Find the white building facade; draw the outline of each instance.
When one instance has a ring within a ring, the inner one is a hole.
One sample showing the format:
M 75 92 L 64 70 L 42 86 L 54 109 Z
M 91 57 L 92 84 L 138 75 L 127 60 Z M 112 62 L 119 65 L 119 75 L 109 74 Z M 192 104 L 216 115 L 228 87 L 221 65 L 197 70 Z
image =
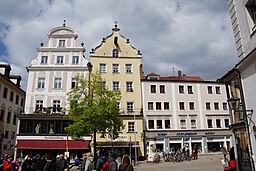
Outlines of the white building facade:
M 232 146 L 230 142 L 231 136 L 231 132 L 228 127 L 230 123 L 229 114 L 226 99 L 226 92 L 225 85 L 217 82 L 203 81 L 200 77 L 186 76 L 181 76 L 181 72 L 179 72 L 179 76 L 163 77 L 157 74 L 151 73 L 142 79 L 142 92 L 145 129 L 147 149 L 149 152 L 149 144 L 155 143 L 158 150 L 167 152 L 172 151 L 176 151 L 186 146 L 192 152 L 193 149 L 198 148 L 201 154 L 206 154 L 212 152 L 217 152 L 222 149 L 220 148 Z

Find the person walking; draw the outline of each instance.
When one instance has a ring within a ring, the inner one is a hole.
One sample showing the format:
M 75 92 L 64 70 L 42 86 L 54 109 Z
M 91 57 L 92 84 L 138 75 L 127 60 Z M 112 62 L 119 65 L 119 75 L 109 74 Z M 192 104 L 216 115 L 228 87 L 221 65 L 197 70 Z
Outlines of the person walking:
M 8 155 L 4 161 L 4 171 L 12 171 L 12 156 L 10 155 Z
M 104 164 L 107 159 L 107 155 L 105 151 L 100 151 L 99 154 L 99 156 L 96 162 L 96 171 L 102 171 L 103 164 Z
M 131 159 L 128 155 L 124 155 L 122 159 L 122 162 L 120 166 L 119 167 L 119 171 L 134 171 L 134 169 L 131 163 Z
M 116 161 L 117 157 L 118 157 L 116 153 L 111 153 L 110 155 L 109 162 L 109 166 L 108 171 L 118 171 L 118 163 Z
M 64 158 L 64 155 L 62 154 L 60 154 L 60 160 L 56 162 L 56 171 L 64 171 L 68 166 L 67 162 Z
M 94 169 L 93 156 L 91 153 L 87 153 L 86 155 L 86 159 L 85 166 L 83 171 L 92 171 Z

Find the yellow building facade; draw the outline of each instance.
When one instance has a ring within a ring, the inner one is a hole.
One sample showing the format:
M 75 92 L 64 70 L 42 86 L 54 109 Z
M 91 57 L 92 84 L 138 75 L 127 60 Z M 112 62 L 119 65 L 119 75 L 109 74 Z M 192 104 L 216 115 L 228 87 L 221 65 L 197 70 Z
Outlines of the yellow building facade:
M 100 45 L 90 51 L 90 61 L 93 66 L 93 72 L 97 71 L 101 73 L 104 80 L 105 85 L 108 89 L 121 92 L 121 98 L 118 104 L 120 111 L 120 115 L 122 119 L 125 126 L 123 130 L 120 130 L 119 137 L 114 140 L 110 136 L 106 136 L 103 138 L 98 135 L 97 138 L 97 146 L 100 148 L 104 148 L 108 150 L 113 150 L 119 154 L 123 155 L 125 154 L 132 155 L 132 158 L 136 156 L 137 158 L 144 156 L 144 147 L 143 120 L 143 115 L 141 93 L 141 55 L 140 51 L 135 48 L 131 46 L 130 41 L 120 34 L 120 30 L 116 25 L 112 30 L 112 34 L 103 39 Z

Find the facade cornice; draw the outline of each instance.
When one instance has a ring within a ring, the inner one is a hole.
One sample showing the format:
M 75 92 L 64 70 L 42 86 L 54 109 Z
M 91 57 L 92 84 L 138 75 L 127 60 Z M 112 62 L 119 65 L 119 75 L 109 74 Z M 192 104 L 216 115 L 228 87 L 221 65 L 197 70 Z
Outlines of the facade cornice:
M 48 48 L 42 47 L 44 48 L 37 48 L 37 51 L 40 52 L 85 52 L 85 49 L 83 47 L 69 48 L 64 48 L 66 47 L 60 48 L 61 47 L 55 48 Z

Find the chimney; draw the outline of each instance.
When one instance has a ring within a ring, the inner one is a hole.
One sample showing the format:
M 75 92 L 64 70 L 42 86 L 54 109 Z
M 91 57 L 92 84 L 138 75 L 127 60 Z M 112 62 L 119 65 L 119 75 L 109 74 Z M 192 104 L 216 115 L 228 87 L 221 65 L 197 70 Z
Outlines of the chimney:
M 180 70 L 178 70 L 178 76 L 181 77 L 182 75 L 182 71 Z

